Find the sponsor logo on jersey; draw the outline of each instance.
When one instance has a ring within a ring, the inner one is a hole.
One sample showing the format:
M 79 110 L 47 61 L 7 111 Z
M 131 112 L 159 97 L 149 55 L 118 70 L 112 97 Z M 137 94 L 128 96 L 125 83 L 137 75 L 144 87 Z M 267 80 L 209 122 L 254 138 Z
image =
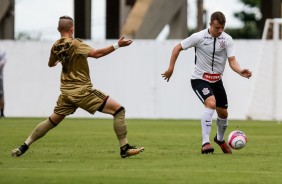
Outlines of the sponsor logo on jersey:
M 205 36 L 204 39 L 208 39 L 211 40 L 213 38 L 210 36 Z
M 216 74 L 204 73 L 203 75 L 203 79 L 214 82 L 215 81 L 216 81 L 220 80 L 221 76 L 220 74 Z

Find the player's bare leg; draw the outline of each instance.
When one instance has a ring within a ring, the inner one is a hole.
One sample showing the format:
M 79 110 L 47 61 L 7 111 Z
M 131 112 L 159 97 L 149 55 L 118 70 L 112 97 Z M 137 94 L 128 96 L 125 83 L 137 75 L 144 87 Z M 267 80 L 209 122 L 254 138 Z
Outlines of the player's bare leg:
M 42 137 L 50 130 L 59 124 L 65 117 L 65 116 L 53 113 L 49 118 L 45 120 L 38 124 L 35 128 L 31 133 L 24 143 L 24 144 L 17 148 L 13 150 L 12 149 L 11 155 L 14 157 L 18 157 L 25 153 L 29 148 L 30 145 L 34 142 Z
M 2 97 L 0 97 L 0 118 L 4 118 L 5 117 L 4 114 L 4 98 Z

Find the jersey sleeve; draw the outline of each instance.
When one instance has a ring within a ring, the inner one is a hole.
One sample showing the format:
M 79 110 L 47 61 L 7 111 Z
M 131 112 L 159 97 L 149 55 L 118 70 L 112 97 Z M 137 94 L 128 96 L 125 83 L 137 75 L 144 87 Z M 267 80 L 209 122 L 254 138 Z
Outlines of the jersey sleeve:
M 56 55 L 53 51 L 53 49 L 51 49 L 49 60 L 49 63 L 55 63 L 59 60 L 58 59 Z
M 76 54 L 78 54 L 82 55 L 86 57 L 88 56 L 88 54 L 92 48 L 88 45 L 82 42 L 80 42 L 77 46 L 76 50 Z
M 234 56 L 235 56 L 235 54 L 233 44 L 233 40 L 231 36 L 228 38 L 228 40 L 226 50 L 227 56 L 228 58 Z
M 194 47 L 198 44 L 199 40 L 200 36 L 199 38 L 199 33 L 195 33 L 185 39 L 181 41 L 181 45 L 184 50 L 187 50 L 189 48 Z

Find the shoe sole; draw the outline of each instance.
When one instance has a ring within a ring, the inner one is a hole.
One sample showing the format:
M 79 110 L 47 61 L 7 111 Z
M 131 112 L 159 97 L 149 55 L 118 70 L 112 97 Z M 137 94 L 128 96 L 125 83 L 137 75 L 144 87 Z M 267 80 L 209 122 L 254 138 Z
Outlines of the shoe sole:
M 215 152 L 214 151 L 214 149 L 212 148 L 210 149 L 202 150 L 202 152 L 201 150 L 202 154 L 207 154 Z

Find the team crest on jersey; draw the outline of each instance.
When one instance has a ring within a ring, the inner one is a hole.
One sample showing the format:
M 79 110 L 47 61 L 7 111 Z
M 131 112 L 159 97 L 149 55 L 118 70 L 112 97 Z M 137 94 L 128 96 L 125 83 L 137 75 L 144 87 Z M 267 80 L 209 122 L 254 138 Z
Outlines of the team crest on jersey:
M 220 42 L 219 40 L 219 47 L 221 48 L 225 48 L 226 43 L 225 40 L 221 40 Z
M 206 95 L 210 93 L 209 89 L 207 88 L 203 88 L 202 92 L 203 92 L 204 95 Z

